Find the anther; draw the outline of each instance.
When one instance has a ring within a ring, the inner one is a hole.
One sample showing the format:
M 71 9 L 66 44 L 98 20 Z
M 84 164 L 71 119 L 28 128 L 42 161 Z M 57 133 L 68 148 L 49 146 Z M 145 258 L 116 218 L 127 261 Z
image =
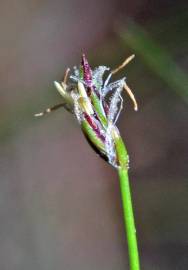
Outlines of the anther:
M 125 83 L 123 87 L 124 87 L 124 88 L 128 94 L 132 101 L 134 106 L 134 110 L 137 111 L 138 109 L 137 101 L 136 100 L 132 91 L 128 86 L 126 83 Z
M 67 68 L 65 72 L 64 78 L 63 79 L 63 83 L 66 84 L 67 82 L 68 75 L 70 71 L 70 68 Z
M 114 70 L 113 69 L 111 73 L 112 75 L 116 73 L 123 68 L 131 61 L 132 61 L 132 59 L 136 56 L 134 54 L 130 56 L 126 59 L 125 60 L 122 64 L 115 69 Z

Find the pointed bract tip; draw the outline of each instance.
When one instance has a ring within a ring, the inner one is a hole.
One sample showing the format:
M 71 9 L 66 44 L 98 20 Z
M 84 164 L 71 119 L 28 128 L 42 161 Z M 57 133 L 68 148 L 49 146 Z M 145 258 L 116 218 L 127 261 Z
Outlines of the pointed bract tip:
M 54 85 L 58 91 L 62 91 L 62 87 L 60 83 L 56 81 L 52 82 L 54 83 Z
M 87 63 L 88 65 L 88 61 L 84 53 L 82 53 L 82 55 L 81 62 L 84 67 Z
M 85 54 L 82 54 L 81 67 L 82 65 L 83 72 L 83 76 L 84 80 L 87 85 L 87 86 L 91 86 L 92 76 L 92 71 L 89 64 L 87 58 L 86 60 Z
M 62 81 L 61 85 L 59 82 L 55 81 L 54 80 L 54 84 L 59 93 L 64 97 L 66 94 L 66 90 L 65 92 L 66 86 Z

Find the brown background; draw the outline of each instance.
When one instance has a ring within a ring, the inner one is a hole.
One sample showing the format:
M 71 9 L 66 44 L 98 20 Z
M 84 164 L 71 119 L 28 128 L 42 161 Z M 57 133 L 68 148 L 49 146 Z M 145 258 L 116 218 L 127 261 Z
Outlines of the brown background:
M 131 21 L 148 33 L 149 37 L 173 59 L 175 67 L 182 68 L 179 74 L 174 73 L 174 79 L 182 72 L 186 73 L 188 66 L 188 38 L 187 34 L 188 20 L 187 1 L 151 1 L 143 0 L 129 1 L 105 0 L 87 1 L 83 0 L 69 1 L 2 0 L 0 4 L 0 83 L 0 211 L 0 270 L 52 270 L 62 269 L 71 270 L 88 269 L 119 270 L 128 269 L 127 247 L 123 227 L 121 203 L 118 180 L 115 171 L 95 154 L 86 142 L 76 122 L 70 114 L 62 109 L 44 118 L 34 119 L 33 114 L 61 100 L 53 85 L 53 80 L 59 80 L 67 66 L 78 65 L 83 51 L 87 54 L 92 66 L 101 64 L 114 67 L 132 53 L 136 53 L 137 57 L 120 76 L 125 74 L 129 83 L 137 97 L 140 109 L 138 113 L 133 112 L 129 99 L 125 95 L 125 106 L 118 124 L 123 137 L 126 141 L 130 156 L 130 175 L 133 192 L 135 213 L 141 258 L 142 270 L 188 270 L 188 172 L 187 165 L 188 161 L 187 92 L 178 94 L 181 89 L 186 89 L 186 82 L 179 81 L 181 87 L 174 87 L 171 78 L 156 70 L 145 59 L 148 51 L 136 52 L 119 34 L 120 28 L 124 31 L 130 31 L 129 25 Z M 155 51 L 151 56 L 156 59 Z

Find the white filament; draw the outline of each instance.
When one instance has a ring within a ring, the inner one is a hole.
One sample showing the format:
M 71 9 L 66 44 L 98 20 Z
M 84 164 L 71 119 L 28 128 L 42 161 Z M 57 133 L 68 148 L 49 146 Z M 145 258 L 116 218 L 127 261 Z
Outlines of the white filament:
M 103 76 L 105 71 L 109 70 L 109 68 L 105 66 L 100 66 L 96 68 L 95 69 L 93 72 L 93 76 L 92 80 L 94 85 L 96 85 L 98 90 L 100 90 L 101 86 L 102 88 L 103 82 Z
M 116 162 L 116 154 L 114 142 L 112 135 L 113 124 L 111 123 L 109 123 L 107 129 L 106 129 L 105 146 L 106 151 L 108 159 L 108 161 L 111 165 L 115 166 Z
M 81 122 L 83 118 L 82 110 L 81 109 L 78 101 L 79 97 L 79 95 L 74 93 L 75 92 L 71 92 L 71 97 L 73 98 L 74 102 L 74 113 L 79 123 L 81 123 Z

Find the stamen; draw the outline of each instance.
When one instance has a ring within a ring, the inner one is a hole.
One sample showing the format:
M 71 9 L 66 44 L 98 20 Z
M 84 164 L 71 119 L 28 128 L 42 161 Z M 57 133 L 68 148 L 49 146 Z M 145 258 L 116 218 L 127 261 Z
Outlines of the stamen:
M 55 110 L 59 109 L 59 108 L 64 106 L 66 104 L 64 103 L 59 103 L 61 104 L 57 104 L 50 108 L 48 108 L 42 112 L 38 113 L 33 116 L 38 117 L 40 117 L 45 115 L 46 114 L 50 113 Z
M 122 63 L 122 64 L 115 69 L 114 70 L 113 69 L 111 73 L 112 75 L 116 73 L 127 65 L 135 56 L 134 54 L 130 56 Z
M 136 100 L 132 91 L 128 86 L 126 83 L 125 83 L 123 87 L 124 87 L 124 88 L 128 94 L 132 101 L 134 106 L 134 110 L 137 111 L 138 109 L 137 101 Z
M 68 73 L 69 75 L 70 69 L 71 68 L 67 68 L 64 75 L 63 82 L 65 85 L 67 83 Z
M 44 115 L 46 113 L 42 112 L 40 113 L 34 114 L 35 117 L 40 117 Z

